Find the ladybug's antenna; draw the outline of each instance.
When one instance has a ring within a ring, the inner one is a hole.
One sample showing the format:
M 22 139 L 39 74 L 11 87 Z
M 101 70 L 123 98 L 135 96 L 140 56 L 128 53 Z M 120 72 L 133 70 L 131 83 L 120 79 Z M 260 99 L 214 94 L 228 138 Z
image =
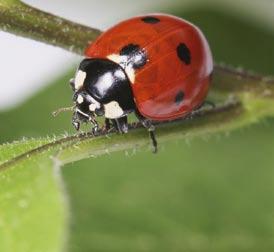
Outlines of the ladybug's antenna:
M 52 115 L 55 117 L 59 115 L 60 113 L 69 111 L 73 111 L 75 108 L 75 106 L 70 106 L 72 107 L 66 107 L 57 109 L 57 110 L 52 112 Z

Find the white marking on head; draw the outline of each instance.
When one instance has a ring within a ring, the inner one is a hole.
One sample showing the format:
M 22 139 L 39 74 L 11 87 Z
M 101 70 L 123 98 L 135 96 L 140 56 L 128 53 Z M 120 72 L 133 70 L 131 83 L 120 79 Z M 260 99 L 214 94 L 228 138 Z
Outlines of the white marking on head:
M 105 117 L 111 119 L 113 119 L 120 118 L 124 113 L 123 109 L 119 106 L 119 103 L 115 101 L 112 101 L 104 105 L 105 111 Z
M 89 110 L 93 112 L 96 110 L 94 109 L 99 109 L 101 107 L 100 103 L 93 98 L 94 97 L 89 96 L 88 100 L 91 104 L 89 106 Z
M 95 111 L 97 107 L 96 104 L 93 103 L 89 105 L 89 109 L 92 113 L 93 112 Z
M 84 102 L 84 99 L 82 95 L 78 95 L 77 98 L 77 103 L 80 104 Z
M 75 89 L 78 90 L 83 86 L 86 76 L 87 75 L 86 72 L 79 70 L 78 71 L 76 74 L 75 79 L 74 85 L 75 83 Z

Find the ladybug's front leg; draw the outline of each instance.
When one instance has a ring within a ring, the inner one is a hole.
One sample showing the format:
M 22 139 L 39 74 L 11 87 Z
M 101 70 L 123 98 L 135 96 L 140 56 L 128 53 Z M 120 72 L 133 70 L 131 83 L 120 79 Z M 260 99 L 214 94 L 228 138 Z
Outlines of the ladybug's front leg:
M 87 123 L 89 120 L 88 115 L 84 114 L 81 110 L 77 109 L 76 109 L 73 114 L 72 119 L 72 123 L 76 130 L 78 131 L 80 128 L 82 122 Z
M 98 135 L 100 129 L 99 126 L 98 122 L 92 117 L 90 117 L 89 120 L 93 125 L 92 130 L 92 134 L 96 136 L 97 135 Z
M 73 113 L 72 120 L 72 124 L 77 131 L 79 131 L 81 123 L 81 121 L 79 117 L 77 112 L 76 111 Z

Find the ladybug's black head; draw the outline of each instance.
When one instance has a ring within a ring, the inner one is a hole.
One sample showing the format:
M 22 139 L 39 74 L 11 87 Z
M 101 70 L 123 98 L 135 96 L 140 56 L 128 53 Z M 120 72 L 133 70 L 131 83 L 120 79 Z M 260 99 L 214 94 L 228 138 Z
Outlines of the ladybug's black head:
M 104 116 L 110 119 L 116 119 L 124 116 L 131 112 L 135 109 L 135 105 L 129 80 L 123 68 L 118 64 L 106 59 L 84 59 L 80 64 L 74 79 L 70 82 L 74 93 L 73 99 L 76 106 L 75 114 L 76 113 L 80 121 L 86 121 L 97 116 Z

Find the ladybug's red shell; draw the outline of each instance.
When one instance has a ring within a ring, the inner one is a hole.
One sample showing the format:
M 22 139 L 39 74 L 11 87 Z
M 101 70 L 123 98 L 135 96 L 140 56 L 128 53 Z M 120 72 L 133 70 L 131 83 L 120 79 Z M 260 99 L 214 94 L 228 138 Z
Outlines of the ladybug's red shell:
M 86 49 L 85 56 L 92 58 L 109 58 L 110 55 L 119 55 L 119 51 L 127 45 L 137 45 L 144 50 L 147 56 L 147 61 L 142 67 L 135 70 L 133 78 L 131 77 L 131 84 L 136 105 L 139 111 L 144 117 L 154 120 L 169 120 L 184 116 L 202 104 L 207 94 L 211 76 L 213 69 L 213 64 L 211 52 L 207 42 L 201 31 L 195 26 L 186 21 L 176 17 L 167 15 L 151 15 L 136 17 L 122 22 L 103 33 L 97 40 Z

